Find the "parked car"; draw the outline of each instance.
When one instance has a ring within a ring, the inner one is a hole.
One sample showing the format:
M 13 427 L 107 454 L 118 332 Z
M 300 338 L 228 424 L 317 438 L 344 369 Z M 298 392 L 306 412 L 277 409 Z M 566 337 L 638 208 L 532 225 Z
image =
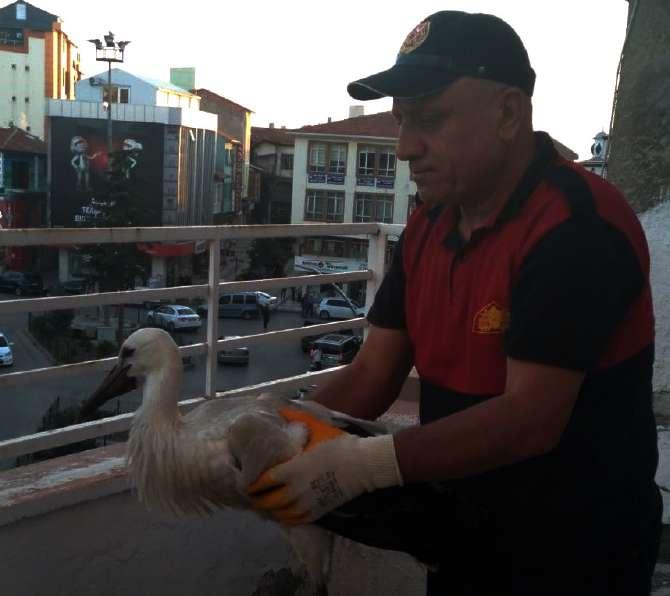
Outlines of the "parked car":
M 9 342 L 5 336 L 0 332 L 0 366 L 12 366 L 14 362 L 13 357 L 12 347 L 13 343 Z
M 313 346 L 318 347 L 321 351 L 321 364 L 322 368 L 337 366 L 350 363 L 359 351 L 361 344 L 361 340 L 357 337 L 344 334 L 336 333 L 334 334 L 329 334 L 313 342 Z
M 322 319 L 344 319 L 365 316 L 365 308 L 352 301 L 351 303 L 354 307 L 353 311 L 350 304 L 342 298 L 331 297 L 329 298 L 324 298 L 317 307 L 317 315 Z
M 14 294 L 18 296 L 26 295 L 30 294 L 35 295 L 43 295 L 44 291 L 43 282 L 41 276 L 37 274 L 15 271 L 5 271 L 0 276 L 0 291 Z
M 60 282 L 54 286 L 50 287 L 47 292 L 50 296 L 73 295 L 83 294 L 93 287 L 93 283 L 91 280 L 84 278 L 74 278 L 63 282 Z
M 147 314 L 147 324 L 157 326 L 165 329 L 171 332 L 181 329 L 196 329 L 201 327 L 201 320 L 197 313 L 188 307 L 180 305 L 163 305 L 151 311 Z
M 249 365 L 250 350 L 246 347 L 235 347 L 220 351 L 217 356 L 217 360 L 219 364 L 228 364 Z M 236 339 L 241 336 L 226 336 L 222 339 Z
M 240 317 L 247 320 L 259 315 L 258 305 L 265 303 L 269 304 L 270 308 L 274 309 L 278 303 L 277 298 L 263 292 L 255 291 L 242 292 L 223 294 L 219 299 L 219 317 Z M 202 305 L 198 307 L 198 312 L 202 318 L 206 318 L 208 314 L 208 309 L 207 305 Z
M 301 348 L 304 353 L 308 353 L 313 343 L 317 340 L 330 334 L 328 332 L 319 334 L 304 336 L 301 339 Z M 355 333 L 353 329 L 345 329 L 337 331 L 337 333 L 342 335 L 355 336 Z M 322 323 L 321 321 L 307 320 L 303 322 L 303 326 L 309 326 Z

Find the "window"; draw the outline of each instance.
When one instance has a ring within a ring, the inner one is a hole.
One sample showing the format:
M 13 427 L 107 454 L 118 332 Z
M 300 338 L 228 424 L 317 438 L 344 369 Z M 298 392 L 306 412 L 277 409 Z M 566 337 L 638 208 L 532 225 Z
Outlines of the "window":
M 366 193 L 356 193 L 354 205 L 354 222 L 368 222 L 393 223 L 393 195 Z
M 16 4 L 16 20 L 26 20 L 27 16 L 26 14 L 27 10 L 27 6 L 24 4 Z
M 344 174 L 346 170 L 346 146 L 342 144 L 330 145 L 329 150 L 329 158 L 328 162 L 329 164 L 328 171 L 332 174 Z
M 346 144 L 322 143 L 310 143 L 309 148 L 308 172 L 313 173 L 323 173 L 344 175 L 346 172 L 347 148 Z
M 222 297 L 219 302 L 223 305 L 227 305 L 231 303 L 231 300 L 232 296 L 230 295 L 226 295 Z
M 10 180 L 9 187 L 16 189 L 23 189 L 25 190 L 30 188 L 30 166 L 28 162 L 24 161 L 17 161 L 11 161 Z
M 121 103 L 128 104 L 129 102 L 129 87 L 119 87 L 112 84 L 111 90 L 111 94 L 108 92 L 108 88 L 106 85 L 103 89 L 103 102 L 111 103 Z M 110 102 L 109 98 L 111 95 L 111 102 Z
M 29 72 L 30 71 L 30 67 L 31 66 L 27 65 L 25 67 L 25 72 Z
M 395 177 L 396 169 L 396 155 L 394 149 L 390 147 L 360 146 L 358 153 L 358 176 L 372 176 Z
M 304 219 L 312 221 L 339 222 L 343 222 L 344 202 L 344 193 L 318 190 L 308 190 L 306 194 Z
M 243 304 L 244 302 L 244 296 L 242 295 L 234 295 L 232 301 L 233 304 Z
M 293 154 L 282 154 L 280 162 L 280 170 L 293 170 L 293 164 L 294 158 Z
M 326 173 L 326 156 L 327 148 L 325 144 L 318 143 L 310 144 L 309 153 L 309 161 L 308 168 L 310 172 L 322 173 Z
M 0 28 L 0 45 L 15 47 L 24 46 L 24 40 L 23 31 L 20 29 L 4 28 Z M 12 68 L 15 69 L 17 65 L 12 65 Z
M 336 257 L 344 257 L 344 253 L 345 245 L 344 241 L 335 239 L 324 239 L 322 244 L 323 248 L 321 254 L 325 256 Z
M 305 254 L 321 254 L 321 238 L 307 238 L 305 240 L 302 253 Z
M 352 240 L 350 248 L 350 257 L 354 259 L 366 259 L 367 257 L 368 241 L 364 240 Z
M 376 147 L 364 146 L 359 150 L 358 161 L 358 175 L 375 175 Z
M 257 297 L 254 295 L 247 295 L 243 298 L 245 298 L 245 304 L 253 304 L 251 305 L 257 304 Z
M 388 148 L 380 151 L 379 155 L 378 175 L 383 176 L 395 176 L 396 160 L 396 156 L 394 151 Z

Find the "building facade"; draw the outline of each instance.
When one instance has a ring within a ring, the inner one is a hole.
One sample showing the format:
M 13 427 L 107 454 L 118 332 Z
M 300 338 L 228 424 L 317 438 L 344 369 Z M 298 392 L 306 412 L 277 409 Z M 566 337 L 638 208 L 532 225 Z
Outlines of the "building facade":
M 373 222 L 406 224 L 417 186 L 410 181 L 409 163 L 397 160 L 395 149 L 399 128 L 390 112 L 377 114 L 355 116 L 344 120 L 303 127 L 294 131 L 295 138 L 291 218 L 291 223 L 327 222 L 332 223 Z M 294 266 L 296 272 L 313 271 L 314 267 L 322 271 L 347 271 L 364 269 L 367 265 L 367 240 L 363 237 L 316 237 L 303 239 L 296 248 Z M 364 283 L 347 284 L 346 290 L 354 299 L 363 300 Z
M 207 89 L 201 88 L 192 91 L 200 97 L 202 110 L 216 114 L 218 118 L 216 176 L 215 187 L 215 218 L 217 223 L 234 223 L 239 224 L 252 223 L 252 215 L 257 203 L 259 191 L 259 175 L 250 168 L 251 144 L 251 120 L 252 110 L 243 106 Z
M 292 187 L 294 166 L 294 147 L 295 139 L 293 133 L 282 128 L 278 129 L 271 124 L 269 128 L 253 127 L 251 140 L 252 150 L 251 164 L 260 171 L 260 193 L 256 215 L 257 223 L 278 224 L 287 224 L 291 222 Z
M 45 137 L 45 99 L 75 99 L 75 84 L 81 77 L 79 53 L 77 47 L 62 29 L 61 19 L 26 2 L 17 1 L 0 9 L 0 127 L 19 127 L 42 139 Z
M 46 158 L 47 148 L 45 143 L 36 137 L 17 127 L 0 128 L 0 229 L 42 227 L 46 221 Z M 2 257 L 2 265 L 5 269 L 22 271 L 33 270 L 38 267 L 39 252 L 36 247 L 17 247 L 6 250 Z
M 112 103 L 112 147 L 115 152 L 128 152 L 127 169 L 124 173 L 130 190 L 142 200 L 143 225 L 205 225 L 213 223 L 214 191 L 213 187 L 216 155 L 217 116 L 191 107 L 172 107 L 164 104 L 179 100 L 190 106 L 199 106 L 199 98 L 181 89 L 173 94 L 177 99 L 171 100 L 172 93 L 165 94 L 166 84 L 147 85 L 147 79 L 123 75 L 112 80 L 120 88 L 129 81 L 128 102 Z M 104 191 L 107 178 L 107 106 L 100 102 L 51 100 L 48 105 L 49 146 L 48 177 L 49 186 L 48 221 L 53 227 L 72 227 L 96 225 L 99 210 L 96 206 L 96 196 Z M 159 286 L 190 275 L 197 247 L 192 243 L 188 245 L 161 245 L 141 246 L 140 250 L 152 255 L 151 276 Z M 62 248 L 59 255 L 59 279 L 63 281 L 82 274 L 83 266 L 74 250 Z M 81 89 L 96 88 L 85 81 L 81 81 Z M 153 104 L 137 104 L 152 98 Z

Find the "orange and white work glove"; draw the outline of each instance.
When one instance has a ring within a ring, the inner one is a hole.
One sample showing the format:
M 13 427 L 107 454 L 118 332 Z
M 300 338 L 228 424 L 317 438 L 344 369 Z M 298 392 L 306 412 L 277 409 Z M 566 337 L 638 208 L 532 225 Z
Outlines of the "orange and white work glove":
M 286 462 L 275 466 L 266 471 L 249 488 L 252 508 L 286 525 L 309 523 L 365 492 L 396 485 L 402 485 L 402 478 L 398 466 L 393 435 L 360 438 L 329 425 L 300 410 L 284 407 L 279 413 L 290 422 L 300 422 L 306 425 L 309 431 L 309 440 L 303 451 Z

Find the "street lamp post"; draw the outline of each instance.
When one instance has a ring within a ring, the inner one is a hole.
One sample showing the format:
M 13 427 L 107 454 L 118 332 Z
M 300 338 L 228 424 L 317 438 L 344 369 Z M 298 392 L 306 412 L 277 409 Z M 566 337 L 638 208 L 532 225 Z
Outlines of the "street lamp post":
M 87 40 L 96 46 L 96 61 L 107 62 L 108 66 L 107 101 L 107 137 L 108 165 L 113 150 L 112 141 L 112 63 L 123 63 L 125 48 L 130 42 L 128 41 L 115 41 L 114 35 L 111 31 L 106 35 L 104 35 L 104 43 L 97 39 Z

